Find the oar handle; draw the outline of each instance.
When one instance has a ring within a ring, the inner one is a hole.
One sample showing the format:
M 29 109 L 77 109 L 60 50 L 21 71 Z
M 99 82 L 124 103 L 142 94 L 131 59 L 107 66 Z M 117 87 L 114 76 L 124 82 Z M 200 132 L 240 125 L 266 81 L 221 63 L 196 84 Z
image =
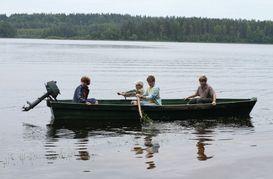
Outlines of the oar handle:
M 140 121 L 143 117 L 142 111 L 141 108 L 140 99 L 141 98 L 137 97 L 137 102 L 138 110 L 140 117 Z

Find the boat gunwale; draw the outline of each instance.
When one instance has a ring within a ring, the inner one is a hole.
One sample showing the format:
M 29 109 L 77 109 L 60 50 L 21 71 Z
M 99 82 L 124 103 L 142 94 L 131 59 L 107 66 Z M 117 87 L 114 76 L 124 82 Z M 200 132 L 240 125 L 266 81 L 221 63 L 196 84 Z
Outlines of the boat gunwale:
M 77 106 L 87 107 L 85 106 L 92 107 L 94 106 L 99 107 L 105 107 L 109 106 L 109 107 L 113 106 L 118 107 L 118 106 L 123 107 L 134 107 L 137 105 L 129 104 L 97 104 L 87 105 L 83 103 L 67 102 L 62 102 L 66 100 L 60 100 L 58 101 L 50 101 L 50 102 L 55 105 L 58 104 L 68 105 Z M 173 107 L 182 107 L 186 106 L 188 107 L 192 107 L 201 106 L 199 107 L 206 106 L 214 106 L 210 103 L 198 104 L 190 104 L 184 103 L 186 104 L 173 104 L 148 106 L 142 106 L 146 108 L 150 108 L 154 109 L 156 108 Z M 220 98 L 218 99 L 223 100 L 227 99 L 232 101 L 219 102 L 215 105 L 215 107 L 221 105 L 221 106 L 227 104 L 237 104 L 253 102 L 257 102 L 257 98 L 253 97 L 254 98 L 242 99 L 234 99 L 224 98 Z M 103 101 L 121 101 L 123 100 L 115 99 L 107 99 Z M 168 100 L 179 100 L 177 99 L 165 99 Z M 101 98 L 100 100 L 102 100 Z M 233 101 L 231 100 L 235 100 Z

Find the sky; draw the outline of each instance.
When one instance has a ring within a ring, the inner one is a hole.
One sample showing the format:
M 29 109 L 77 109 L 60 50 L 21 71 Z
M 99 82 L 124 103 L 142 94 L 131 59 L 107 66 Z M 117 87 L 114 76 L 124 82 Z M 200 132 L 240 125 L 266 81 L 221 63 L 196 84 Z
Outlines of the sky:
M 195 17 L 222 18 L 245 19 L 252 20 L 250 19 L 261 20 L 273 20 L 273 0 L 0 0 L 0 14 L 5 14 L 9 15 L 15 13 L 67 13 L 112 13 L 136 15 L 159 16 L 172 16 Z

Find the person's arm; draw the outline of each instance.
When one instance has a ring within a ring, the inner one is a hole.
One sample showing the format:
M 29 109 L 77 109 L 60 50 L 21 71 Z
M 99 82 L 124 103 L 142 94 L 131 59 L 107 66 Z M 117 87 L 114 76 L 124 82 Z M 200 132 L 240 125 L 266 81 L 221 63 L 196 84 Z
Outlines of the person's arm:
M 199 97 L 198 92 L 199 88 L 198 88 L 195 93 L 195 94 L 192 95 L 185 98 L 185 100 L 186 100 L 197 97 L 198 95 Z
M 216 105 L 216 94 L 214 92 L 212 104 L 215 105 Z
M 77 88 L 76 91 L 76 97 L 78 101 L 78 102 L 82 103 L 86 103 L 87 102 L 85 98 L 84 100 L 83 96 L 82 98 L 83 94 L 81 86 L 80 88 Z
M 143 98 L 145 99 L 152 100 L 156 99 L 159 95 L 159 93 L 160 89 L 158 88 L 154 88 L 156 89 L 153 89 L 150 95 L 146 95 L 146 97 L 144 94 Z
M 209 90 L 211 91 L 209 91 L 210 95 L 211 97 L 212 95 L 212 104 L 215 105 L 216 105 L 216 94 L 213 88 L 211 86 Z
M 123 96 L 126 97 L 132 97 L 136 96 L 136 90 L 130 90 L 126 92 L 125 92 Z
M 215 91 L 211 88 L 212 98 L 213 96 L 212 104 L 215 105 L 216 105 L 216 95 Z
M 121 95 L 125 97 L 131 97 L 136 96 L 136 90 L 130 90 L 126 92 L 119 92 L 116 94 Z
M 192 98 L 199 96 L 196 94 L 194 94 L 185 98 L 186 100 Z

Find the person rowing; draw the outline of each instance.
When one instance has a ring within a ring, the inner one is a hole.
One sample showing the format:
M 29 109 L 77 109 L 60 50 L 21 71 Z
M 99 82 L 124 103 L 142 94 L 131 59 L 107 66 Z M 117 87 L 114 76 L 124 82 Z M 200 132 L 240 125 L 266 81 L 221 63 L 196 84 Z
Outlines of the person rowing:
M 147 77 L 147 81 L 149 86 L 143 95 L 139 94 L 136 95 L 137 97 L 141 99 L 141 105 L 162 105 L 159 91 L 160 93 L 160 88 L 155 86 L 155 77 L 152 75 L 150 75 Z
M 188 104 L 193 104 L 208 103 L 212 103 L 212 105 L 216 105 L 216 94 L 212 87 L 208 84 L 207 83 L 208 78 L 204 75 L 203 75 L 199 77 L 199 81 L 200 85 L 195 93 L 195 94 L 192 95 L 185 98 L 185 100 L 189 100 Z M 197 97 L 199 98 L 196 98 Z

